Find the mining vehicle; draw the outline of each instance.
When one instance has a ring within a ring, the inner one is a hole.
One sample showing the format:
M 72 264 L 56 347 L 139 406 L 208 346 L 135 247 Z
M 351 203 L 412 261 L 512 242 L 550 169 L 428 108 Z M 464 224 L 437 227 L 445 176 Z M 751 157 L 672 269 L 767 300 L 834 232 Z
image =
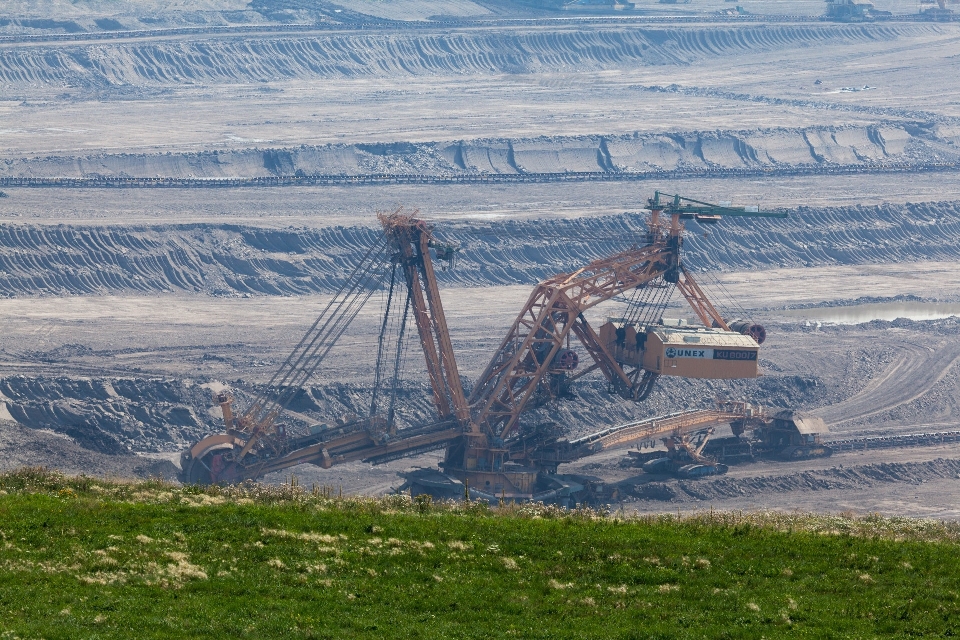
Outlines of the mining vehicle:
M 730 425 L 735 435 L 739 436 L 749 429 L 753 430 L 753 437 L 759 455 L 784 460 L 794 460 L 825 457 L 832 455 L 832 450 L 822 442 L 822 435 L 829 431 L 822 418 L 796 410 L 786 409 L 774 413 L 770 419 L 748 418 L 735 421 Z
M 663 439 L 667 449 L 665 455 L 648 460 L 643 464 L 642 468 L 645 473 L 656 474 L 667 474 L 684 479 L 693 479 L 724 474 L 729 470 L 727 466 L 704 454 L 704 450 L 711 436 L 714 432 L 714 427 L 691 434 L 677 430 Z
M 733 437 L 711 438 L 713 430 L 679 428 L 662 438 L 667 450 L 654 452 L 629 451 L 625 464 L 642 467 L 643 472 L 671 474 L 680 477 L 694 477 L 689 470 L 679 471 L 692 463 L 713 468 L 696 470 L 696 477 L 724 474 L 729 465 L 761 459 L 784 460 L 799 460 L 832 456 L 832 449 L 821 441 L 828 428 L 821 418 L 797 410 L 785 409 L 767 415 L 763 408 L 745 403 L 720 402 L 721 408 L 718 414 L 739 416 L 729 421 Z
M 402 209 L 379 216 L 383 232 L 346 277 L 342 286 L 286 360 L 243 413 L 235 414 L 230 392 L 219 394 L 225 429 L 192 445 L 181 457 L 183 481 L 193 483 L 229 483 L 250 479 L 306 462 L 325 468 L 352 460 L 378 463 L 437 449 L 446 450 L 439 469 L 407 474 L 409 491 L 442 495 L 470 494 L 487 500 L 570 500 L 586 489 L 578 479 L 557 474 L 557 466 L 611 446 L 624 446 L 668 432 L 680 423 L 705 429 L 714 424 L 746 418 L 745 414 L 723 410 L 697 411 L 629 424 L 571 441 L 563 438 L 561 430 L 520 420 L 530 409 L 571 396 L 574 382 L 596 371 L 605 377 L 610 393 L 638 402 L 647 398 L 659 376 L 746 378 L 757 377 L 760 327 L 744 321 L 735 331 L 711 303 L 681 258 L 685 220 L 715 225 L 724 216 L 786 217 L 786 213 L 717 205 L 657 191 L 647 204 L 649 219 L 631 247 L 537 284 L 467 397 L 464 391 L 444 314 L 433 260 L 452 262 L 460 248 L 438 240 L 431 225 Z M 283 411 L 321 364 L 376 290 L 385 292 L 384 315 L 375 350 L 374 382 L 369 413 L 330 427 L 313 427 L 305 434 L 290 434 L 280 420 Z M 396 415 L 398 375 L 409 319 L 415 327 L 426 366 L 436 418 L 429 423 L 398 429 Z M 658 322 L 673 290 L 680 290 L 702 326 L 671 326 Z M 627 314 L 595 330 L 583 314 L 600 303 L 626 298 Z
M 866 0 L 827 0 L 827 5 L 825 17 L 830 20 L 840 22 L 864 22 L 871 21 L 880 16 L 890 16 L 890 12 L 876 10 L 874 4 Z

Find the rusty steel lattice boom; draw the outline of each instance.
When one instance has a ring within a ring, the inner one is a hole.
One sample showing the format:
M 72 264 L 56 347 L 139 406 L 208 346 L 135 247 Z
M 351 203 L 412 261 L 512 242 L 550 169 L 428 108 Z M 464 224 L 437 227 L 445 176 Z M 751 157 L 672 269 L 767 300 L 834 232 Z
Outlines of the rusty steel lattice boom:
M 381 214 L 379 218 L 387 236 L 398 253 L 394 257 L 394 261 L 400 264 L 404 273 L 413 313 L 426 363 L 435 405 L 441 421 L 453 415 L 461 425 L 466 425 L 470 417 L 442 305 L 432 262 L 429 255 L 431 246 L 449 252 L 455 249 L 434 241 L 425 222 L 415 218 L 415 214 L 409 215 L 398 211 L 391 214 Z
M 596 261 L 573 273 L 556 276 L 537 286 L 469 397 L 471 405 L 479 407 L 478 415 L 491 434 L 499 438 L 506 438 L 515 426 L 518 418 L 546 375 L 554 369 L 551 365 L 559 352 L 568 341 L 572 331 L 605 375 L 615 384 L 629 390 L 635 383 L 614 360 L 581 314 L 592 306 L 652 281 L 666 271 L 671 253 L 665 242 L 659 241 L 654 244 L 626 251 L 606 259 Z
M 587 454 L 601 445 L 620 446 L 653 433 L 646 426 L 605 433 L 594 443 L 565 443 L 556 434 L 519 428 L 521 414 L 552 399 L 568 396 L 571 382 L 591 372 L 600 371 L 616 395 L 638 401 L 645 399 L 660 374 L 700 377 L 754 377 L 758 343 L 744 332 L 735 334 L 681 261 L 684 226 L 681 220 L 695 219 L 702 224 L 714 224 L 724 215 L 779 217 L 787 215 L 713 205 L 677 196 L 661 201 L 659 192 L 647 203 L 650 214 L 646 231 L 633 247 L 538 283 L 469 395 L 465 395 L 443 309 L 431 253 L 453 265 L 458 248 L 436 240 L 428 223 L 400 210 L 378 216 L 384 232 L 251 407 L 238 418 L 233 415 L 229 393 L 220 396 L 227 433 L 211 435 L 192 446 L 182 457 L 185 482 L 235 482 L 307 462 L 326 468 L 350 460 L 384 461 L 437 448 L 446 448 L 441 475 L 449 481 L 476 488 L 480 495 L 522 500 L 557 494 L 556 482 L 544 480 L 560 462 Z M 291 439 L 275 421 L 283 407 L 314 372 L 370 296 L 370 283 L 383 287 L 390 281 L 377 355 L 376 378 L 369 416 L 314 430 L 308 435 Z M 597 333 L 583 314 L 604 302 L 633 291 L 635 309 L 643 308 L 652 293 L 657 310 L 666 298 L 659 294 L 674 285 L 686 299 L 704 327 L 685 338 L 697 344 L 702 338 L 713 341 L 690 351 L 656 326 L 656 319 L 622 321 L 613 338 L 610 321 Z M 397 431 L 393 416 L 407 314 L 414 319 L 438 418 L 431 423 Z M 386 419 L 380 414 L 377 399 L 390 327 L 398 326 L 392 396 Z M 397 274 L 401 272 L 407 295 L 401 323 L 389 323 Z M 646 339 L 659 341 L 655 365 L 644 359 Z M 677 353 L 684 357 L 712 358 L 701 365 L 677 364 Z M 702 423 L 729 417 L 704 413 Z M 582 352 L 593 362 L 578 366 Z M 736 369 L 737 361 L 748 361 L 748 368 Z

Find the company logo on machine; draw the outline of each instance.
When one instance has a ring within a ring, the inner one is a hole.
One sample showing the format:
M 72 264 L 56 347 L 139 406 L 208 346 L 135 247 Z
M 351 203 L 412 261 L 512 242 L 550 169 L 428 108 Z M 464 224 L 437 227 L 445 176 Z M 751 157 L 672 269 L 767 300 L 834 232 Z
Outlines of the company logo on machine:
M 682 358 L 690 358 L 709 359 L 714 357 L 713 353 L 714 349 L 697 349 L 683 348 L 667 347 L 665 350 L 665 356 L 667 359 Z
M 753 361 L 757 360 L 757 352 L 750 350 L 726 350 L 716 349 L 713 354 L 714 359 L 726 360 L 749 361 Z

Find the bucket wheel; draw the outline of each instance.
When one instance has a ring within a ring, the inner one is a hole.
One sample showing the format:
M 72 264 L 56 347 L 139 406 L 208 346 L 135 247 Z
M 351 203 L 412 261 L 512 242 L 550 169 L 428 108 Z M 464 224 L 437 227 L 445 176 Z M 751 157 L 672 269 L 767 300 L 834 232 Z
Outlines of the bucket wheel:
M 234 461 L 235 452 L 239 450 L 238 445 L 242 448 L 242 443 L 229 436 L 215 435 L 205 439 L 181 455 L 181 469 L 180 480 L 185 484 L 194 484 L 207 485 L 222 482 L 232 482 L 237 480 L 241 470 Z

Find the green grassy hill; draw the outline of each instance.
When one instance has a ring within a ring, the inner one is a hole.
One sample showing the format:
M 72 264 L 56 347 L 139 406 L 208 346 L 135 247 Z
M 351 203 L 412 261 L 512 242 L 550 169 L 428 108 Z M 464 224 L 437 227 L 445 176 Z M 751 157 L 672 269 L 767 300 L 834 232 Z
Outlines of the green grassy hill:
M 566 512 L 542 506 L 510 506 L 492 510 L 478 504 L 438 505 L 401 496 L 379 499 L 340 499 L 297 487 L 178 488 L 161 482 L 125 484 L 62 476 L 32 469 L 0 477 L 0 638 L 181 638 L 185 637 L 382 638 L 575 638 L 946 637 L 960 633 L 960 526 L 919 520 L 775 514 L 702 514 L 692 517 L 627 518 L 590 511 Z

